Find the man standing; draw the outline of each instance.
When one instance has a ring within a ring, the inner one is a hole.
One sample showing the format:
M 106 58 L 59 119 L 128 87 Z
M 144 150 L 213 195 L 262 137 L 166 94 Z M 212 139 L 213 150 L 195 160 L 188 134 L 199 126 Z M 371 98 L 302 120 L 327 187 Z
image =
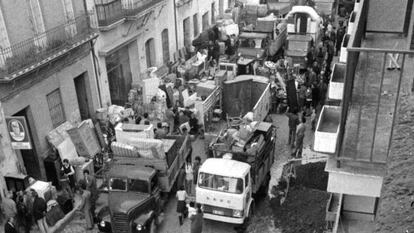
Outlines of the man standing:
M 91 175 L 90 174 L 89 170 L 84 170 L 83 175 L 84 173 L 84 181 L 86 189 L 87 190 L 91 193 L 90 202 L 90 211 L 93 218 L 95 215 L 95 208 L 96 202 L 99 197 L 99 195 L 98 191 L 95 177 Z
M 18 233 L 15 223 L 15 222 L 14 218 L 9 218 L 6 223 L 4 227 L 4 232 L 7 233 Z
M 289 118 L 288 122 L 289 128 L 289 132 L 288 145 L 289 145 L 293 148 L 295 144 L 295 139 L 297 126 L 299 123 L 299 119 L 297 113 L 299 112 L 295 109 L 293 109 L 287 113 L 288 118 Z
M 196 156 L 195 159 L 193 166 L 193 173 L 194 179 L 193 177 L 194 185 L 197 185 L 198 172 L 201 165 L 201 158 L 198 156 Z
M 342 45 L 342 42 L 346 32 L 345 29 L 344 25 L 343 27 L 343 23 L 341 20 L 339 23 L 339 27 L 337 31 L 336 38 L 336 49 L 335 53 L 337 57 L 338 55 Z
M 44 199 L 38 196 L 37 192 L 33 189 L 30 189 L 31 193 L 34 200 L 33 203 L 33 215 L 34 219 L 37 224 L 39 228 L 42 233 L 47 233 L 47 228 L 44 217 L 45 217 L 46 210 L 47 208 L 46 203 Z
M 83 211 L 85 218 L 87 230 L 92 230 L 93 228 L 93 217 L 91 213 L 91 192 L 87 190 L 85 185 L 81 185 L 84 187 L 76 187 L 76 194 L 81 196 L 83 204 L 78 208 Z
M 13 193 L 10 191 L 6 193 L 5 197 L 2 201 L 1 208 L 6 218 L 7 219 L 11 218 L 15 218 L 17 214 L 17 211 L 16 204 L 12 198 L 13 197 Z
M 296 147 L 294 152 L 292 155 L 293 157 L 300 158 L 302 157 L 303 143 L 304 138 L 306 129 L 305 122 L 306 124 L 306 120 L 305 117 L 302 117 L 302 121 L 297 128 L 296 133 Z
M 68 192 L 70 196 L 73 196 L 73 190 L 75 186 L 75 176 L 74 178 L 75 172 L 74 167 L 70 165 L 68 159 L 64 159 L 63 162 L 61 170 L 63 174 L 63 176 L 67 179 L 69 183 L 69 187 L 68 188 L 66 184 L 64 189 Z

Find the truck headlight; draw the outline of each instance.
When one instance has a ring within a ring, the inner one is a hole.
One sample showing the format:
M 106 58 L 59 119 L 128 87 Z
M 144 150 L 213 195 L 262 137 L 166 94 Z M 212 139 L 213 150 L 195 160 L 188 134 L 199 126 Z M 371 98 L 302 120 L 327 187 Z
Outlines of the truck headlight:
M 105 221 L 102 220 L 100 223 L 101 228 L 102 227 L 105 227 L 106 225 Z
M 233 217 L 242 217 L 243 213 L 243 211 L 241 210 L 233 210 Z
M 138 224 L 136 228 L 138 231 L 142 231 L 144 228 L 144 226 L 140 224 Z

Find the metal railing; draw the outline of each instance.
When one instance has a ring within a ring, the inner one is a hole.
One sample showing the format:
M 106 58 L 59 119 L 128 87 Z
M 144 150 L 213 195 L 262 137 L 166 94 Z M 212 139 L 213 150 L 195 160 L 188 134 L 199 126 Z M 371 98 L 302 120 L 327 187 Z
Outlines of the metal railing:
M 119 21 L 128 17 L 134 17 L 139 15 L 146 10 L 156 5 L 161 2 L 166 1 L 164 0 L 106 0 L 95 0 L 96 9 L 98 21 L 99 26 L 104 27 L 102 26 L 107 26 Z
M 0 78 L 14 73 L 43 60 L 83 39 L 90 35 L 93 31 L 89 25 L 89 16 L 85 14 L 77 17 L 75 19 L 56 27 L 41 34 L 36 35 L 32 38 L 13 44 L 9 47 L 4 48 L 0 48 Z
M 362 6 L 355 18 L 355 29 L 349 40 L 347 49 L 348 53 L 347 58 L 340 124 L 340 129 L 337 142 L 337 167 L 341 166 L 339 162 L 346 161 L 352 161 L 352 164 L 359 163 L 367 164 L 368 163 L 376 166 L 386 164 L 390 149 L 396 117 L 404 70 L 407 55 L 413 55 L 414 51 L 386 49 L 368 48 L 360 47 L 365 35 L 365 28 L 368 12 L 368 2 L 360 0 Z M 392 56 L 396 58 L 396 66 L 399 66 L 397 72 L 387 72 L 385 69 Z

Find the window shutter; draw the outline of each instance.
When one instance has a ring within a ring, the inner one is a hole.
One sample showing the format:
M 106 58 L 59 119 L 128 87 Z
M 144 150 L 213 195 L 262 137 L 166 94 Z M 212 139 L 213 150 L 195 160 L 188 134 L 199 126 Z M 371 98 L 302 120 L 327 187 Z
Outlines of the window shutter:
M 163 60 L 164 64 L 168 63 L 170 61 L 169 46 L 169 42 L 168 29 L 164 29 L 162 32 L 162 42 L 163 56 Z
M 45 32 L 46 31 L 45 27 L 42 13 L 40 5 L 38 0 L 29 0 L 30 7 L 32 16 L 32 20 L 35 34 L 35 37 L 34 42 L 36 46 L 41 47 L 45 47 L 47 42 L 47 38 Z
M 1 46 L 0 53 L 0 67 L 4 67 L 6 59 L 12 56 L 12 52 L 10 48 L 10 42 L 8 36 L 7 30 L 3 16 L 1 8 L 0 9 L 0 48 Z
M 62 101 L 59 88 L 58 90 L 57 88 L 56 90 L 50 93 L 46 96 L 47 98 L 48 105 L 53 127 L 55 128 L 64 122 L 65 122 L 65 114 L 64 114 Z
M 68 36 L 72 37 L 77 34 L 76 24 L 75 19 L 74 11 L 73 7 L 72 0 L 62 0 L 63 10 L 64 8 L 64 13 L 66 21 L 65 25 L 65 29 Z

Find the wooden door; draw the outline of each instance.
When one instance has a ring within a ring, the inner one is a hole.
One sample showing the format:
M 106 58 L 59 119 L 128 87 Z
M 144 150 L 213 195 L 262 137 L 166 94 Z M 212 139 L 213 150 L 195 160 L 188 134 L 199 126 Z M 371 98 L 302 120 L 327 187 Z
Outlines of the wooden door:
M 87 94 L 86 84 L 85 79 L 85 74 L 82 74 L 74 79 L 75 87 L 78 103 L 81 119 L 84 120 L 90 118 L 89 107 L 88 99 Z
M 32 126 L 31 122 L 28 118 L 28 114 L 29 108 L 25 108 L 19 112 L 14 115 L 15 116 L 24 116 L 26 119 L 28 129 L 28 133 L 30 137 L 31 141 L 32 149 L 26 150 L 16 150 L 20 153 L 28 176 L 32 177 L 36 179 L 41 179 L 41 173 L 39 163 L 39 158 L 36 152 L 35 145 L 33 141 Z

